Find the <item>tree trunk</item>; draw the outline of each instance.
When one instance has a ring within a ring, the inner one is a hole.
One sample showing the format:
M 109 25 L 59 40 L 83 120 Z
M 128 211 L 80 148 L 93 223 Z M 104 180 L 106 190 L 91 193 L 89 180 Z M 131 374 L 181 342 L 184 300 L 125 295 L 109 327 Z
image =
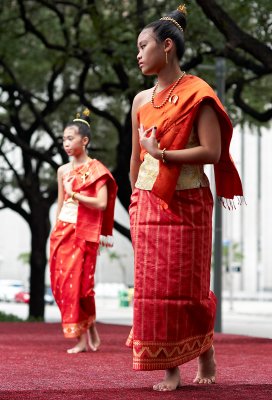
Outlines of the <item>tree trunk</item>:
M 120 201 L 124 208 L 128 210 L 130 202 L 131 189 L 129 176 L 132 141 L 131 116 L 129 111 L 126 116 L 125 122 L 122 130 L 119 134 L 119 143 L 117 147 L 117 163 L 116 167 L 113 172 L 115 178 L 118 185 L 118 197 Z
M 47 263 L 46 250 L 47 242 L 50 230 L 49 207 L 40 205 L 36 209 L 32 210 L 30 228 L 31 226 L 31 245 L 30 268 L 30 293 L 29 316 L 30 319 L 35 319 L 44 320 L 44 308 L 45 304 L 44 302 L 45 280 L 45 270 Z
M 132 142 L 131 117 L 130 118 L 130 111 L 126 116 L 125 122 L 122 130 L 119 134 L 119 143 L 117 149 L 117 163 L 116 167 L 113 172 L 113 175 L 116 180 L 118 187 L 118 198 L 125 209 L 128 210 L 130 202 L 131 190 L 129 175 L 130 165 L 130 161 Z M 131 241 L 130 230 L 115 221 L 114 228 Z

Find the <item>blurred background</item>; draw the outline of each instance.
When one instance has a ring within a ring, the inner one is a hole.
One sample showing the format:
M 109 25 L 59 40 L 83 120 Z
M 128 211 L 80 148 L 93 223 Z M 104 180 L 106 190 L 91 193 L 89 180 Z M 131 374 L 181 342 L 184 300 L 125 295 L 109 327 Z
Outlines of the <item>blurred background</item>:
M 97 265 L 96 290 L 98 320 L 131 324 L 132 317 L 133 287 L 133 254 L 130 240 L 128 210 L 130 196 L 129 163 L 131 148 L 131 127 L 130 114 L 133 98 L 140 91 L 154 84 L 154 79 L 142 76 L 136 62 L 138 34 L 146 24 L 165 15 L 179 5 L 176 1 L 132 0 L 100 1 L 82 0 L 56 1 L 34 0 L 3 0 L 0 5 L 0 280 L 0 310 L 2 319 L 11 318 L 10 313 L 24 319 L 55 321 L 60 319 L 50 288 L 48 268 L 48 238 L 55 220 L 57 190 L 56 173 L 58 166 L 69 161 L 62 147 L 63 127 L 85 106 L 91 110 L 93 134 L 90 155 L 100 160 L 112 171 L 119 186 L 118 199 L 115 212 L 115 246 L 111 249 L 101 250 Z M 246 203 L 232 211 L 223 208 L 220 218 L 220 249 L 214 248 L 212 284 L 219 299 L 218 331 L 272 337 L 272 254 L 270 240 L 272 236 L 271 209 L 272 185 L 271 79 L 272 67 L 271 32 L 272 13 L 270 1 L 204 1 L 185 1 L 188 12 L 188 25 L 186 33 L 186 49 L 181 68 L 206 80 L 214 89 L 224 103 L 234 125 L 234 131 L 231 152 L 242 178 Z M 207 170 L 214 191 L 212 169 L 208 165 Z

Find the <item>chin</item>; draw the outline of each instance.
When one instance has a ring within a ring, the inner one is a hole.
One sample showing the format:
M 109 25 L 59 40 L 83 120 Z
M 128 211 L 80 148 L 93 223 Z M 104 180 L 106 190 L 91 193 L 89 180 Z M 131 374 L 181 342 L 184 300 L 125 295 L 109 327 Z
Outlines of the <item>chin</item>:
M 141 71 L 143 75 L 148 76 L 156 75 L 156 72 L 155 71 L 143 68 Z

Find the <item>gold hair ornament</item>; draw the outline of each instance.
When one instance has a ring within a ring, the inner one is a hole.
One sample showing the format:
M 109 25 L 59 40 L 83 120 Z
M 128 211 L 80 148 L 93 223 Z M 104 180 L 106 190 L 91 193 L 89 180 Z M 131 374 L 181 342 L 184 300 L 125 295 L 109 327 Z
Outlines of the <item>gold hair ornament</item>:
M 85 120 L 80 118 L 76 118 L 72 120 L 74 121 L 72 122 L 80 122 L 85 123 L 90 129 L 90 124 Z
M 90 124 L 85 120 L 79 117 L 81 116 L 79 112 L 78 114 L 77 112 L 75 120 L 74 118 L 73 121 L 74 122 L 80 122 L 85 123 L 90 129 Z M 87 118 L 90 114 L 90 111 L 87 107 L 82 113 L 82 115 L 87 116 Z
M 182 5 L 180 5 L 177 9 L 177 10 L 185 15 L 187 14 L 187 12 L 186 5 L 184 4 Z
M 82 114 L 86 116 L 89 116 L 90 115 L 90 111 L 87 107 L 83 112 Z
M 183 29 L 179 23 L 174 19 L 170 17 L 166 16 L 167 17 L 163 17 L 159 19 L 162 20 L 169 21 L 175 24 L 178 29 L 182 32 L 183 32 Z

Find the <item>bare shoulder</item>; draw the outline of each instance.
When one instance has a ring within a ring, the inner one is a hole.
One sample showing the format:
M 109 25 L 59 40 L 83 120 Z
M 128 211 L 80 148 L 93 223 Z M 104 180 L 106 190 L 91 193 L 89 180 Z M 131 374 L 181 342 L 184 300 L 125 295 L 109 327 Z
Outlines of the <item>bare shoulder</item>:
M 151 101 L 152 94 L 153 90 L 153 88 L 151 88 L 146 90 L 145 90 L 138 93 L 135 97 L 133 103 L 133 108 L 137 109 L 136 110 L 143 105 Z
M 71 170 L 71 164 L 70 162 L 65 164 L 64 164 L 59 167 L 57 171 L 58 177 L 62 177 L 65 174 Z

